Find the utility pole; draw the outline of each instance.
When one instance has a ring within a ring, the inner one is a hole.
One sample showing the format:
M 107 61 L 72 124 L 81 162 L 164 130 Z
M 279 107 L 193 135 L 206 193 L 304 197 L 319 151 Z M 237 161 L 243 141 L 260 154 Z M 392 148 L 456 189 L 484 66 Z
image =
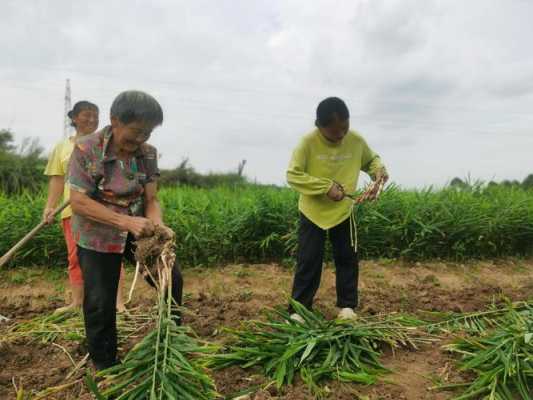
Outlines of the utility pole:
M 71 96 L 70 79 L 66 79 L 66 84 L 64 102 L 64 138 L 66 138 L 70 136 L 71 126 L 71 121 L 69 117 L 68 118 L 68 113 L 71 109 L 72 105 L 71 104 Z
M 237 173 L 238 171 L 238 176 L 242 176 L 243 175 L 243 171 L 246 164 L 246 159 L 244 159 L 238 164 L 238 168 Z

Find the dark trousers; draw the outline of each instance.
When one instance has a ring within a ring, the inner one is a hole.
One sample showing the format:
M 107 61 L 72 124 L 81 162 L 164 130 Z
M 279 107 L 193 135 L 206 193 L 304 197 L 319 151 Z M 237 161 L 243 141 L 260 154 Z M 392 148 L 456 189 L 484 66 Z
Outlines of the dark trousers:
M 327 231 L 320 228 L 300 213 L 300 221 L 298 237 L 297 265 L 291 297 L 311 310 L 314 297 L 320 285 L 326 236 L 328 232 L 332 246 L 336 272 L 337 307 L 344 308 L 355 308 L 358 304 L 358 279 L 359 271 L 357 254 L 351 244 L 350 227 L 350 218 Z
M 104 253 L 78 247 L 78 256 L 84 283 L 84 293 L 83 310 L 86 335 L 89 353 L 97 369 L 107 368 L 115 364 L 117 359 L 116 299 L 122 261 L 124 257 L 135 264 L 133 238 L 129 236 L 124 254 Z M 179 268 L 175 264 L 172 274 L 172 297 L 177 304 L 181 306 L 183 282 Z M 154 283 L 147 279 L 153 287 Z

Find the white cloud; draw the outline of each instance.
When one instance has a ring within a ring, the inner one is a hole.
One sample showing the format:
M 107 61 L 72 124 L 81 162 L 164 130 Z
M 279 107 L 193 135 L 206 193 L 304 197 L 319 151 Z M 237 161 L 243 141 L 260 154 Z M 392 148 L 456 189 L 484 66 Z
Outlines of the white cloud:
M 10 127 L 19 135 L 39 137 L 48 149 L 61 137 L 64 79 L 71 77 L 74 101 L 85 97 L 101 105 L 103 124 L 113 97 L 124 89 L 135 88 L 149 91 L 161 101 L 165 111 L 165 122 L 152 139 L 163 155 L 162 165 L 170 168 L 186 156 L 201 171 L 234 169 L 240 159 L 247 158 L 246 173 L 260 181 L 282 183 L 290 152 L 300 136 L 312 127 L 317 101 L 331 94 L 345 98 L 352 112 L 352 124 L 383 157 L 397 183 L 409 186 L 441 183 L 469 172 L 482 179 L 522 178 L 532 171 L 530 159 L 533 94 L 533 53 L 531 47 L 533 3 L 519 0 L 440 1 L 436 0 L 308 1 L 158 1 L 144 2 L 94 0 L 90 2 L 6 0 L 0 7 L 0 102 L 0 127 Z

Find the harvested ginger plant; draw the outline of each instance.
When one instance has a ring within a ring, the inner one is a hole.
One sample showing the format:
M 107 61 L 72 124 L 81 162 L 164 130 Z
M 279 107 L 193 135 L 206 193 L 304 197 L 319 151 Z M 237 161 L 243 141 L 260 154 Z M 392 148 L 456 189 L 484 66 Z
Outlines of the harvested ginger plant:
M 417 327 L 421 325 L 421 321 L 400 316 L 386 316 L 365 320 L 361 319 L 355 322 L 328 321 L 321 314 L 308 310 L 296 301 L 291 300 L 292 307 L 304 319 L 303 323 L 291 319 L 289 313 L 282 309 L 274 310 L 267 314 L 267 321 L 249 321 L 240 329 L 228 330 L 234 339 L 228 344 L 224 353 L 213 356 L 210 365 L 217 369 L 236 365 L 243 368 L 260 367 L 265 375 L 275 381 L 278 388 L 292 384 L 298 374 L 317 399 L 328 393 L 322 385 L 323 381 L 334 380 L 366 384 L 376 383 L 380 376 L 389 371 L 380 363 L 381 347 L 387 345 L 393 348 L 404 346 L 415 348 L 419 343 L 432 343 L 432 338 L 420 334 Z
M 147 275 L 151 277 L 153 282 L 157 285 L 159 292 L 165 293 L 169 283 L 175 261 L 175 241 L 173 236 L 167 231 L 157 225 L 153 236 L 142 238 L 137 240 L 136 245 L 135 258 L 137 262 L 136 273 L 135 279 L 142 268 L 143 275 Z M 134 289 L 135 281 L 131 288 Z

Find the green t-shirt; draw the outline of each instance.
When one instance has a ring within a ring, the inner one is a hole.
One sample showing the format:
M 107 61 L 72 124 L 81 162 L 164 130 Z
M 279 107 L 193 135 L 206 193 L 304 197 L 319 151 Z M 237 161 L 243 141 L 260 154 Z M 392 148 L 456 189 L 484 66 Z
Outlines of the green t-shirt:
M 299 210 L 310 220 L 322 229 L 328 229 L 334 227 L 348 218 L 351 212 L 353 202 L 349 197 L 337 202 L 328 198 L 327 194 L 334 181 L 342 185 L 347 193 L 355 192 L 359 176 L 361 170 L 368 173 L 373 180 L 377 171 L 385 168 L 381 162 L 379 156 L 372 151 L 362 137 L 356 131 L 349 131 L 340 143 L 332 143 L 323 136 L 317 128 L 315 130 L 303 137 L 299 144 L 294 151 L 287 172 L 287 180 L 290 186 L 300 193 L 299 202 Z

